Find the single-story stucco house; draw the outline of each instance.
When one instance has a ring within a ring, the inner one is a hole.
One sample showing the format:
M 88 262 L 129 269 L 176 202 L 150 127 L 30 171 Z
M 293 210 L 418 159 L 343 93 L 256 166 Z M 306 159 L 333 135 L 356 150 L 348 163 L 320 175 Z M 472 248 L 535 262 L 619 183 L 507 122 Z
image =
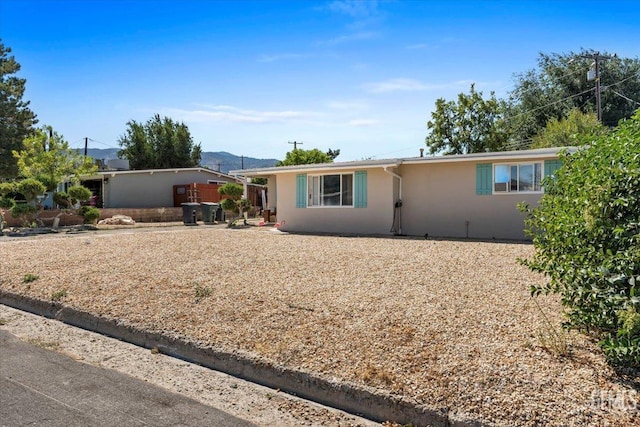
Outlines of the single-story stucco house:
M 99 206 L 106 208 L 150 208 L 171 207 L 175 206 L 174 199 L 174 186 L 181 186 L 195 183 L 200 184 L 217 184 L 222 185 L 228 182 L 233 182 L 244 186 L 244 181 L 239 178 L 205 168 L 176 168 L 174 169 L 125 170 L 111 170 L 99 171 L 94 176 L 82 178 L 82 184 L 90 188 L 100 201 Z
M 401 235 L 490 239 L 525 239 L 524 216 L 517 208 L 519 201 L 535 205 L 544 192 L 541 182 L 544 177 L 552 174 L 561 165 L 557 155 L 563 148 L 481 153 L 461 155 L 341 162 L 230 171 L 232 175 L 268 178 L 268 194 L 267 207 L 276 212 L 281 231 L 320 233 L 395 234 Z

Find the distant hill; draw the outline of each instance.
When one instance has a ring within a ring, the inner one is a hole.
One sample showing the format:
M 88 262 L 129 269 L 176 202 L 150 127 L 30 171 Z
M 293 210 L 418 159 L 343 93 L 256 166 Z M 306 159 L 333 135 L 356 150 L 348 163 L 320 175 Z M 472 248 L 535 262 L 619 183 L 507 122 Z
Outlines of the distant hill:
M 277 159 L 260 159 L 248 157 L 237 156 L 227 152 L 202 152 L 201 166 L 227 173 L 231 170 L 242 169 L 270 167 L 275 166 Z M 88 156 L 101 160 L 118 159 L 117 155 L 118 149 L 101 149 L 89 148 L 87 152 Z

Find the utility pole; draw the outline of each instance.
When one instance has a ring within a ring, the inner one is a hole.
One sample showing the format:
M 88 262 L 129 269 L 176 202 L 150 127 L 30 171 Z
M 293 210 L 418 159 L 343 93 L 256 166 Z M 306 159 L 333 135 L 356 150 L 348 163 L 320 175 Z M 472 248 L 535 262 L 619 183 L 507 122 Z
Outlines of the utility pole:
M 245 156 L 241 155 L 241 169 L 244 169 L 244 157 Z
M 84 154 L 84 156 L 87 156 L 88 150 L 88 137 L 85 137 Z
M 616 58 L 617 56 L 616 54 L 612 55 L 602 55 L 598 52 L 594 52 L 593 54 L 589 55 L 582 55 L 583 58 L 590 58 L 594 60 L 595 69 L 594 70 L 595 88 L 596 108 L 598 121 L 602 123 L 601 91 L 600 72 L 600 65 L 599 67 L 600 60 L 604 60 Z M 590 76 L 588 72 L 588 80 Z
M 294 146 L 294 152 L 297 148 L 298 143 L 299 145 L 303 145 L 303 142 L 299 142 L 295 141 L 292 142 L 290 141 L 287 143 L 295 145 Z

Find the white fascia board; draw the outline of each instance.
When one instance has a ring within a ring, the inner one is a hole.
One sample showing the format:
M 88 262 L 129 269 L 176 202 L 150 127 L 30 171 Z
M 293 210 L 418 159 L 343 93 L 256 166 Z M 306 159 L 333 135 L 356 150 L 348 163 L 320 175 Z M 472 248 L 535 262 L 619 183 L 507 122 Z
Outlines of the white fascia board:
M 233 170 L 228 173 L 235 175 L 250 176 L 259 176 L 274 175 L 286 173 L 320 172 L 329 171 L 355 170 L 396 167 L 400 166 L 402 162 L 396 159 L 385 159 L 387 160 L 369 161 L 339 162 L 334 163 L 314 164 L 265 168 L 259 169 L 249 169 Z
M 554 157 L 558 157 L 559 153 L 566 149 L 570 153 L 577 151 L 578 147 L 561 147 L 559 148 L 550 148 L 529 150 L 525 150 L 502 152 L 476 153 L 464 155 L 446 155 L 431 157 L 423 157 L 403 159 L 401 164 L 443 163 L 459 162 L 496 161 L 514 160 L 531 159 L 540 159 Z
M 115 170 L 97 171 L 98 175 L 109 175 L 107 176 L 126 174 L 145 174 L 168 173 L 193 172 L 202 172 L 209 173 L 221 177 L 226 177 L 232 179 L 238 179 L 236 177 L 220 172 L 205 168 L 170 168 L 168 169 L 156 169 L 134 170 L 129 170 L 119 171 Z

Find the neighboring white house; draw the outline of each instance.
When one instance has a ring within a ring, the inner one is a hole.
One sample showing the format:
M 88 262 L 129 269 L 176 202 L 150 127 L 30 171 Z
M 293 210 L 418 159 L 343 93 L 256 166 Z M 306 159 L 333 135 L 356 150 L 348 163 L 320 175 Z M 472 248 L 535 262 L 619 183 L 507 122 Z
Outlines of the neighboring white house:
M 194 183 L 217 184 L 223 184 L 229 182 L 234 182 L 242 185 L 245 181 L 229 175 L 204 168 L 177 168 L 173 169 L 127 170 L 116 170 L 100 171 L 94 176 L 83 179 L 82 183 L 101 199 L 100 207 L 109 208 L 147 208 L 174 207 L 174 185 L 181 185 Z
M 524 215 L 516 208 L 519 201 L 535 205 L 543 194 L 542 179 L 551 174 L 561 165 L 557 155 L 563 148 L 543 149 L 444 156 L 329 163 L 231 171 L 234 175 L 268 178 L 268 208 L 276 212 L 282 231 L 372 234 L 398 234 L 462 238 L 501 239 L 524 239 Z

